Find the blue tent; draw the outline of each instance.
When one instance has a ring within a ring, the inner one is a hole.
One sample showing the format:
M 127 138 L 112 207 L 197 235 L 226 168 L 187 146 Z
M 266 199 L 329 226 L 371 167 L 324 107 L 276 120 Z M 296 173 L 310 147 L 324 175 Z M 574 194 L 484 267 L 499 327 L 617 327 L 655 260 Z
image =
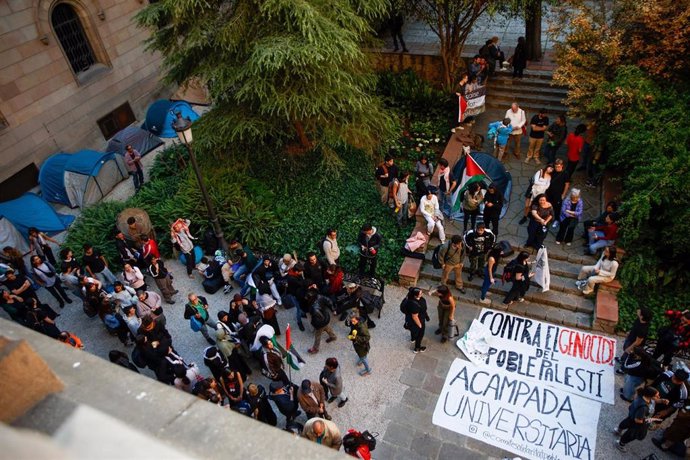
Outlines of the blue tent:
M 193 109 L 189 103 L 185 101 L 173 101 L 161 99 L 150 105 L 147 111 L 146 120 L 142 126 L 142 128 L 162 138 L 173 138 L 178 137 L 171 125 L 176 118 L 176 112 L 179 111 L 184 118 L 188 118 L 192 121 L 198 120 L 199 116 Z
M 39 175 L 39 179 L 44 196 L 49 200 L 75 207 L 79 206 L 83 208 L 98 201 L 105 196 L 121 181 L 129 176 L 122 156 L 115 153 L 106 153 L 89 150 L 82 150 L 73 154 L 59 153 L 48 158 L 42 166 Z
M 34 227 L 50 235 L 59 233 L 67 229 L 74 220 L 75 216 L 58 214 L 50 204 L 46 202 L 43 198 L 33 193 L 27 193 L 18 198 L 10 201 L 0 203 L 0 219 L 4 218 L 11 222 L 23 237 L 28 240 L 28 228 Z
M 503 218 L 506 213 L 509 206 L 512 187 L 512 176 L 506 169 L 503 163 L 502 163 L 492 155 L 481 152 L 471 152 L 471 156 L 484 171 L 488 177 L 482 185 L 483 190 L 492 182 L 497 186 L 498 191 L 502 193 L 504 198 L 504 202 L 500 217 Z M 453 167 L 453 176 L 459 179 L 463 177 L 463 172 L 466 166 L 466 157 L 463 155 Z M 458 220 L 462 218 L 462 207 L 451 216 L 453 220 Z

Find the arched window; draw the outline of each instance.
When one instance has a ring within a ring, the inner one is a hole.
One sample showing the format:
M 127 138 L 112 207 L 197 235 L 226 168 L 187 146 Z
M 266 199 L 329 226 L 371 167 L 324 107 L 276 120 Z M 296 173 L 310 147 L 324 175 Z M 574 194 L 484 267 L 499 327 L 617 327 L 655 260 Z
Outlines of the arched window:
M 75 74 L 78 74 L 87 70 L 97 63 L 94 51 L 88 39 L 83 26 L 76 11 L 71 5 L 64 3 L 60 3 L 54 7 L 51 16 L 51 20 L 54 31 Z

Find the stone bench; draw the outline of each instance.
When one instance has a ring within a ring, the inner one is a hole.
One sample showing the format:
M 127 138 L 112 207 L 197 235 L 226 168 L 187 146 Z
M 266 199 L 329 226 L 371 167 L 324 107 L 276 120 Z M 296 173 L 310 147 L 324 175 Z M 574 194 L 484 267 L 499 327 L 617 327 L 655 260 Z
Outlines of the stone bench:
M 593 329 L 605 332 L 611 334 L 615 332 L 615 328 L 619 319 L 619 310 L 616 291 L 614 292 L 604 289 L 598 289 L 596 296 L 595 309 L 593 323 Z
M 401 286 L 406 287 L 416 286 L 421 271 L 424 259 L 418 259 L 410 257 L 405 257 L 398 273 L 398 279 Z M 411 234 L 411 236 L 419 232 L 426 234 L 426 224 L 418 222 Z M 427 242 L 414 252 L 425 254 L 428 244 L 428 239 Z

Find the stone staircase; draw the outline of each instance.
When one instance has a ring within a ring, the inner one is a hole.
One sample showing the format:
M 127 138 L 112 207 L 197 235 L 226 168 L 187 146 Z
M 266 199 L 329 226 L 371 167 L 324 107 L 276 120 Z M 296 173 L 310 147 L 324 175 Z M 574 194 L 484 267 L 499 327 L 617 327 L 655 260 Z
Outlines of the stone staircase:
M 488 89 L 487 108 L 492 108 L 505 110 L 513 102 L 517 101 L 528 114 L 535 114 L 540 108 L 545 108 L 549 115 L 566 114 L 566 109 L 561 102 L 567 95 L 567 89 L 552 85 L 552 72 L 540 70 L 526 70 L 524 78 L 512 79 L 512 71 L 504 70 L 499 70 L 494 77 L 489 78 Z
M 574 286 L 582 263 L 594 263 L 591 259 L 577 257 L 577 261 L 563 252 L 551 251 L 549 257 L 551 278 L 550 291 L 541 292 L 541 287 L 533 283 L 526 295 L 524 302 L 515 302 L 509 307 L 501 303 L 510 286 L 499 281 L 492 286 L 487 297 L 492 303 L 484 305 L 478 301 L 483 279 L 475 276 L 472 281 L 468 281 L 468 259 L 465 260 L 463 282 L 466 295 L 454 288 L 452 281 L 449 286 L 459 302 L 501 310 L 507 310 L 516 314 L 567 326 L 588 330 L 593 329 L 593 316 L 595 312 L 595 303 L 593 298 L 584 297 Z M 434 248 L 441 243 L 436 237 L 432 237 L 428 244 L 418 281 L 416 285 L 423 289 L 429 289 L 439 285 L 441 278 L 441 270 L 434 269 L 431 260 Z M 462 225 L 454 222 L 446 225 L 446 236 L 449 240 L 452 235 L 462 233 Z M 515 251 L 515 255 L 501 261 L 498 271 L 497 278 L 501 276 L 504 265 L 522 249 L 515 241 L 510 241 Z M 419 215 L 417 220 L 424 219 Z

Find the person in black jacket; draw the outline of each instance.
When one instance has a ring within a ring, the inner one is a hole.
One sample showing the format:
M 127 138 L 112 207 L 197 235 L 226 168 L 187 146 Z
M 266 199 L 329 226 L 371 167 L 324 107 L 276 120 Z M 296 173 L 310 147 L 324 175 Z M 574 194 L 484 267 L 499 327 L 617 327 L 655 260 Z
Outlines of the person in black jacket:
M 526 67 L 527 63 L 527 59 L 526 44 L 524 37 L 519 37 L 518 42 L 513 54 L 512 58 L 513 74 L 513 78 L 523 78 L 523 72 Z
M 484 204 L 483 219 L 486 224 L 491 226 L 493 234 L 495 238 L 498 236 L 498 230 L 500 213 L 503 206 L 503 197 L 496 184 L 492 183 L 488 187 L 487 191 L 484 196 Z
M 274 381 L 269 385 L 270 393 L 269 398 L 273 401 L 278 409 L 286 418 L 286 426 L 302 413 L 299 409 L 299 402 L 297 398 L 297 393 L 298 389 L 297 385 L 291 383 L 287 385 L 281 382 Z
M 684 406 L 685 402 L 688 398 L 688 392 L 687 381 L 690 376 L 685 369 L 680 368 L 675 371 L 668 370 L 660 374 L 651 385 L 659 390 L 660 396 L 665 401 L 658 401 L 655 406 L 654 417 L 664 420 L 674 414 L 676 410 Z
M 114 240 L 119 259 L 122 265 L 127 263 L 133 266 L 138 266 L 143 269 L 141 261 L 142 262 L 140 253 L 135 249 L 129 246 L 122 231 L 116 230 L 115 238 Z
M 304 266 L 304 277 L 310 281 L 310 285 L 314 284 L 319 291 L 323 293 L 325 288 L 327 288 L 324 277 L 325 267 L 314 252 L 309 252 L 307 255 L 307 260 Z
M 278 267 L 270 258 L 269 256 L 264 256 L 261 264 L 257 266 L 252 275 L 256 289 L 262 292 L 269 290 L 272 296 L 277 302 L 278 306 L 282 306 L 282 300 L 277 287 L 275 281 L 280 275 Z
M 661 374 L 662 370 L 659 362 L 654 360 L 642 347 L 638 346 L 633 348 L 631 352 L 624 354 L 624 359 L 621 360 L 621 371 L 625 373 L 624 386 L 619 390 L 621 399 L 632 403 L 637 388 L 648 380 L 654 380 Z
M 243 399 L 245 401 L 250 405 L 252 413 L 252 417 L 259 421 L 273 426 L 277 426 L 277 417 L 270 404 L 265 390 L 263 386 L 252 383 L 245 388 Z
M 524 297 L 529 287 L 530 279 L 534 274 L 530 272 L 528 262 L 529 254 L 523 251 L 518 254 L 515 260 L 506 266 L 506 270 L 510 270 L 510 279 L 512 285 L 503 302 L 504 305 L 511 305 L 516 299 L 519 303 L 524 301 Z
M 469 282 L 473 279 L 474 275 L 483 276 L 484 267 L 486 255 L 493 246 L 496 240 L 496 238 L 492 231 L 485 228 L 485 223 L 481 222 L 474 229 L 470 229 L 463 234 L 463 240 L 465 244 L 470 262 L 470 273 L 468 277 Z
M 414 287 L 409 290 L 405 303 L 405 312 L 406 322 L 411 334 L 411 340 L 414 344 L 413 350 L 415 354 L 426 351 L 426 347 L 421 345 L 425 332 L 426 321 L 430 320 L 428 314 L 426 301 L 423 297 L 423 293 L 421 289 Z
M 358 239 L 358 244 L 360 247 L 360 256 L 358 268 L 358 274 L 364 276 L 368 265 L 368 270 L 367 275 L 371 277 L 375 277 L 377 258 L 378 253 L 381 243 L 381 236 L 372 225 L 367 223 L 361 229 Z
M 305 298 L 306 303 L 309 307 L 309 312 L 311 320 L 311 324 L 314 329 L 314 342 L 312 347 L 307 351 L 311 354 L 318 353 L 321 340 L 321 336 L 324 331 L 328 334 L 327 343 L 334 341 L 338 338 L 329 324 L 331 319 L 330 313 L 333 309 L 331 301 L 326 297 L 321 295 L 315 290 L 309 290 Z
M 303 274 L 304 268 L 302 263 L 297 263 L 293 268 L 288 271 L 287 280 L 287 293 L 285 297 L 285 303 L 287 308 L 295 307 L 295 318 L 300 332 L 305 330 L 302 320 L 302 318 L 306 317 L 305 308 L 305 296 L 309 286 L 310 281 L 305 278 Z

